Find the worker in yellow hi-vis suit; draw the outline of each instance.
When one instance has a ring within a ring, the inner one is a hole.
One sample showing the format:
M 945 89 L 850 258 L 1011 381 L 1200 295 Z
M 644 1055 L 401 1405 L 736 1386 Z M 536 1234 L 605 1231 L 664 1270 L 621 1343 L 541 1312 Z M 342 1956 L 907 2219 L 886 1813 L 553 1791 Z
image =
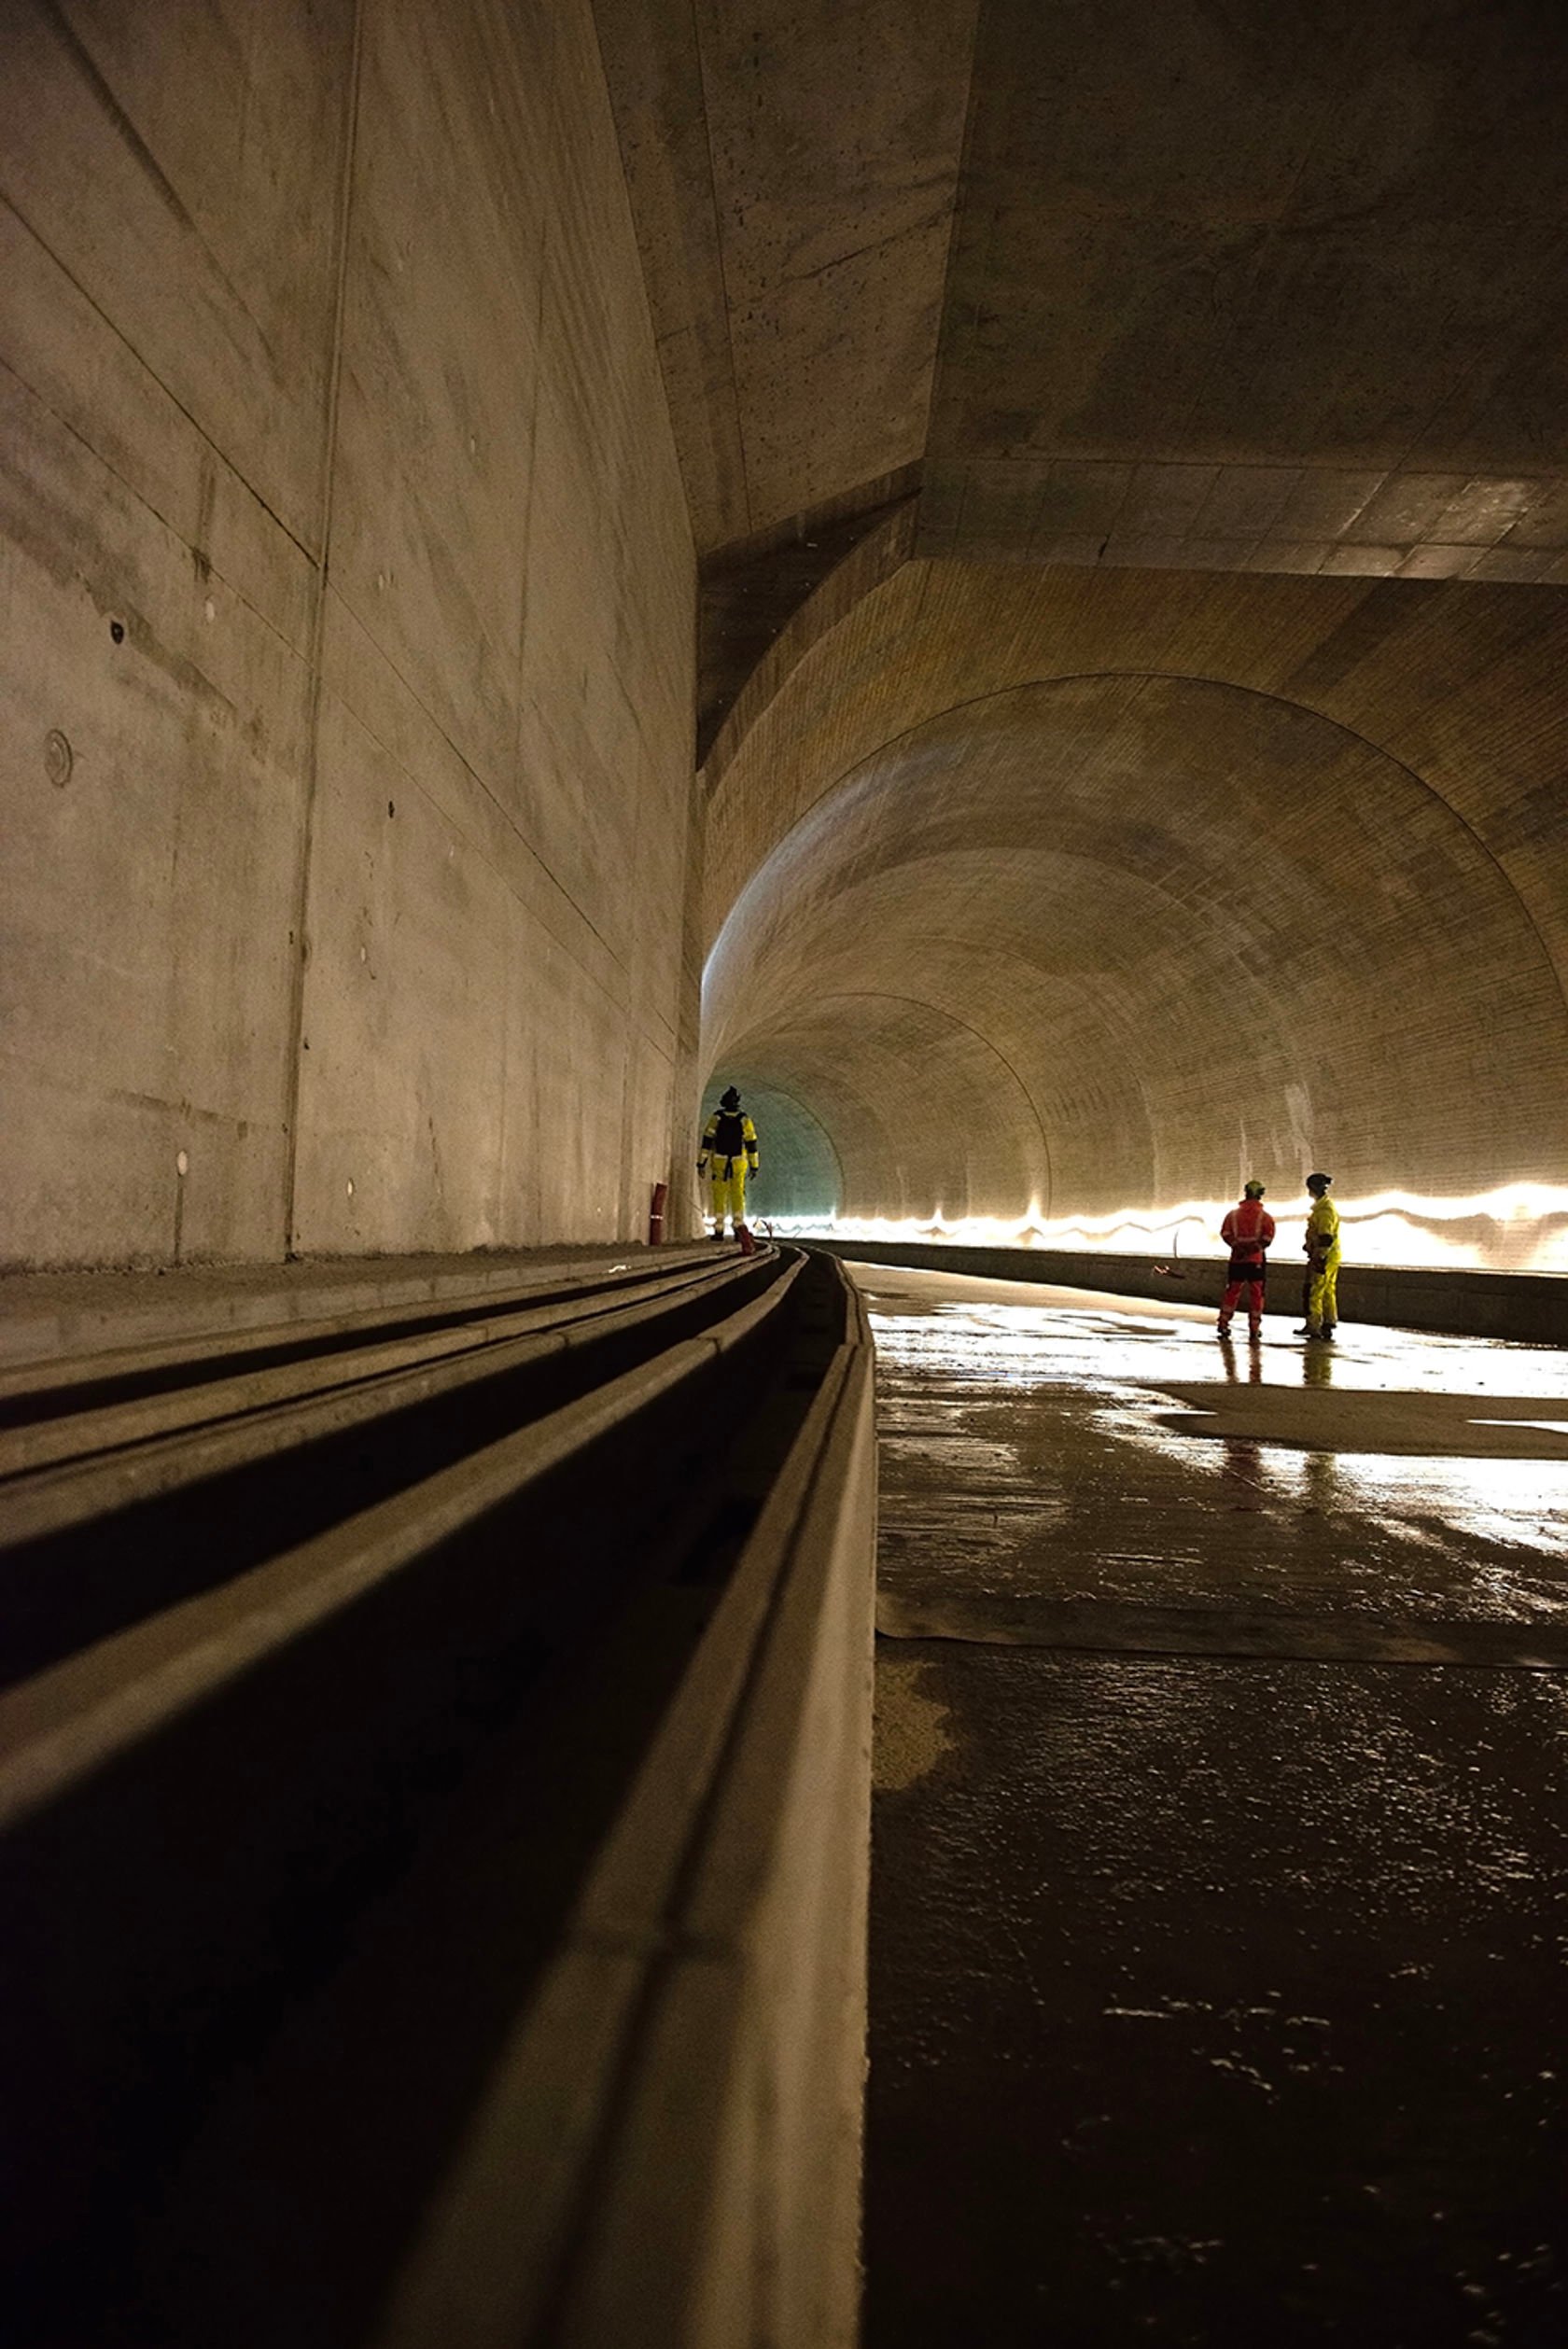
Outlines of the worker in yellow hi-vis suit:
M 733 1084 L 721 1094 L 720 1108 L 705 1127 L 697 1168 L 698 1174 L 709 1173 L 715 1239 L 723 1240 L 726 1211 L 730 1214 L 735 1237 L 740 1237 L 745 1224 L 745 1194 L 747 1174 L 755 1175 L 758 1166 L 758 1140 L 751 1118 L 741 1111 L 739 1091 Z
M 1328 1196 L 1332 1177 L 1316 1171 L 1306 1178 L 1306 1186 L 1314 1202 L 1307 1221 L 1304 1243 L 1308 1260 L 1304 1288 L 1305 1324 L 1297 1335 L 1333 1341 L 1337 1319 L 1337 1280 L 1341 1260 L 1339 1211 Z

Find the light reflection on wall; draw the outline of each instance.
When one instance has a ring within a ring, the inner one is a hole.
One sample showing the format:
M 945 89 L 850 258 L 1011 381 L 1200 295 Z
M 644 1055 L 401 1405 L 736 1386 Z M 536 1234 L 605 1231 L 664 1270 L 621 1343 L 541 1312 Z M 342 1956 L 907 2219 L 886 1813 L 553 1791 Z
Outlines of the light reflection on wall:
M 1446 1199 L 1386 1190 L 1364 1198 L 1338 1198 L 1347 1262 L 1379 1265 L 1568 1273 L 1568 1186 L 1518 1182 L 1486 1194 Z M 1046 1219 L 1035 1202 L 1017 1221 L 973 1217 L 947 1220 L 940 1210 L 927 1219 L 779 1218 L 772 1226 L 782 1235 L 805 1234 L 883 1242 L 919 1241 L 979 1247 L 1032 1247 L 1180 1258 L 1224 1256 L 1218 1225 L 1233 1201 L 1186 1201 L 1150 1212 L 1128 1208 L 1104 1216 Z M 1278 1265 L 1300 1257 L 1307 1201 L 1302 1197 L 1296 1211 L 1284 1215 L 1271 1199 L 1278 1228 L 1271 1254 Z

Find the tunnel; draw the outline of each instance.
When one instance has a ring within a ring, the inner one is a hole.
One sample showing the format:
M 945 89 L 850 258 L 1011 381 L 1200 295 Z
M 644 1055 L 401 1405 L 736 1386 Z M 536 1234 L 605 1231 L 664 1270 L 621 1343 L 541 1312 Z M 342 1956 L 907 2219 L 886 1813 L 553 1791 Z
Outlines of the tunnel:
M 1568 23 L 1549 2 L 804 0 L 0 0 L 1 641 L 0 1853 L 6 2300 L 24 2349 L 1036 2349 L 1036 2344 L 1542 2349 L 1562 2339 L 1560 1840 L 1568 1456 Z
M 1155 1222 L 1169 1202 L 1211 1201 L 1211 1224 L 1253 1172 L 1279 1188 L 1321 1161 L 1352 1202 L 1396 1191 L 1433 1204 L 1403 1239 L 1442 1234 L 1445 1205 L 1530 1184 L 1549 1197 L 1563 1162 L 1563 998 L 1532 881 L 1411 760 L 1407 737 L 1379 740 L 1378 661 L 1364 663 L 1355 708 L 1322 686 L 1342 622 L 1338 588 L 1254 581 L 1085 596 L 1071 573 L 1023 582 L 964 566 L 922 626 L 931 566 L 911 565 L 855 615 L 862 660 L 889 646 L 873 686 L 834 687 L 830 756 L 816 676 L 782 690 L 756 751 L 748 741 L 721 780 L 715 811 L 722 844 L 705 986 L 705 1051 L 793 1093 L 836 1140 L 849 1217 L 1083 1230 L 1098 1219 Z M 1522 1269 L 1560 1262 L 1562 1206 L 1524 1223 L 1501 1209 L 1473 1260 Z M 1165 664 L 1152 673 L 1122 666 L 1152 619 Z M 893 659 L 903 692 L 884 699 Z M 1379 660 L 1408 673 L 1385 639 Z

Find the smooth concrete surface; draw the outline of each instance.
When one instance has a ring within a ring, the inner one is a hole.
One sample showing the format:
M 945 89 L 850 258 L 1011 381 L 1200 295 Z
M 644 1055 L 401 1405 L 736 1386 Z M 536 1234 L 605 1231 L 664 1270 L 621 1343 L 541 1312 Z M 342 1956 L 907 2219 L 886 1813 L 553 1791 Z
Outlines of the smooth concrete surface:
M 922 551 L 1020 562 L 1516 580 L 1568 578 L 1568 440 L 1551 389 L 1564 352 L 1556 296 L 1568 39 L 1548 0 L 1507 0 L 1483 9 L 1405 0 L 1372 12 L 1339 4 L 1285 22 L 1258 0 L 1220 13 L 1197 0 L 1112 0 L 1106 7 L 1042 9 L 1030 0 L 937 7 L 796 0 L 756 26 L 710 5 L 678 12 L 651 0 L 598 0 L 598 19 L 700 551 L 720 548 L 916 459 L 923 466 Z
M 549 1249 L 451 1254 L 302 1259 L 282 1265 L 186 1266 L 156 1273 L 11 1275 L 0 1280 L 0 1365 L 10 1371 L 64 1357 L 163 1345 L 198 1347 L 231 1335 L 378 1314 L 593 1279 L 620 1269 L 642 1272 L 700 1261 L 718 1251 L 693 1245 L 651 1249 L 624 1245 L 590 1250 L 566 1245 Z
M 7 2315 L 18 2342 L 190 2344 L 507 2343 L 853 2349 L 858 2314 L 875 1491 L 872 1360 L 862 1307 L 842 1269 L 821 1259 L 706 1251 L 653 1311 L 582 1315 L 578 1369 L 497 1341 L 410 1405 L 374 1344 L 330 1354 L 343 1381 L 382 1389 L 384 1415 L 299 1456 L 258 1434 L 262 1458 L 223 1464 L 196 1495 L 104 1515 L 48 1545 L 11 1541 L 3 1561 L 27 1651 L 9 1644 L 0 1712 L 0 1867 L 8 1887 L 1 2061 L 8 2150 Z M 84 1469 L 132 1449 L 92 1408 L 79 1421 Z M 62 1423 L 48 1373 L 35 1410 Z
M 1343 1318 L 1354 1323 L 1568 1346 L 1568 1276 L 1487 1273 L 1463 1270 L 1362 1266 L 1351 1264 L 1340 1268 L 1338 1294 Z M 809 1243 L 851 1263 L 915 1266 L 986 1279 L 1144 1297 L 1180 1306 L 1217 1308 L 1226 1283 L 1224 1258 L 1161 1259 L 1044 1249 L 987 1249 L 936 1243 L 823 1240 Z M 1269 1335 L 1281 1335 L 1302 1320 L 1302 1263 L 1284 1257 L 1270 1264 L 1266 1322 Z
M 65 1266 L 615 1239 L 637 1234 L 690 1113 L 682 943 L 693 730 L 692 541 L 595 27 L 587 0 L 515 10 L 480 0 L 433 11 L 395 0 L 219 0 L 197 12 L 7 1 L 0 124 L 7 479 L 0 556 L 8 625 L 0 731 L 7 874 L 3 1263 Z
M 919 458 L 925 441 L 967 105 L 977 0 L 794 0 L 757 20 L 711 0 L 678 10 L 652 0 L 596 0 L 596 11 L 699 552 L 724 547 Z
M 1561 2181 L 1568 2127 L 1559 2070 L 1563 1694 L 1568 1665 L 1568 1352 L 1348 1328 L 1337 1348 L 1218 1343 L 1211 1313 L 915 1271 L 861 1269 L 878 1351 L 881 1495 L 867 2219 L 867 2349 L 1250 2343 L 1421 2349 L 1545 2349 L 1563 2337 L 1568 2273 Z
M 661 1924 L 668 1953 L 619 2143 L 613 2147 L 563 2340 L 585 2349 L 616 2349 L 631 2338 L 674 2349 L 856 2349 L 859 2342 L 876 1459 L 870 1338 L 858 1297 L 833 1313 L 842 1334 L 811 1415 L 736 1574 L 758 1573 L 784 1532 L 773 1599 L 693 1864 L 688 1864 L 678 1920 Z M 625 1937 L 627 1881 L 646 1872 L 645 1853 L 627 1870 L 641 1821 L 632 1827 L 584 1906 L 583 1933 Z
M 525 2341 L 611 2349 L 633 2338 L 674 2349 L 854 2349 L 858 2321 L 875 1461 L 869 1343 L 853 1306 L 847 1333 L 575 1911 L 566 1939 L 496 2067 L 373 2334 L 380 2349 L 413 2349 L 438 2337 L 485 2349 Z
M 1479 10 L 1419 0 L 1371 10 L 1338 5 L 1284 16 L 1259 2 L 1217 13 L 1198 0 L 1042 10 L 1029 0 L 991 0 L 983 12 L 927 462 L 930 551 L 1237 569 L 1512 578 L 1568 577 L 1568 433 L 1540 398 L 1565 348 L 1552 247 L 1568 176 L 1558 124 L 1568 94 L 1568 45 L 1560 15 L 1534 0 Z

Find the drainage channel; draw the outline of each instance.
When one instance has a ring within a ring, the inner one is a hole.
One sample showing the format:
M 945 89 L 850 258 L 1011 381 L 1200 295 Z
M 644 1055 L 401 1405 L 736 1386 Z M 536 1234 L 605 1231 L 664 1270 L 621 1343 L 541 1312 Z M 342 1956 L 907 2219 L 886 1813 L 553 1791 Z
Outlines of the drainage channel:
M 863 1328 L 837 1270 L 786 1250 L 639 1286 L 638 1293 L 497 1306 L 434 1334 L 464 1342 L 429 1358 L 427 1327 L 250 1363 L 158 1395 L 84 1377 L 85 1411 L 16 1416 L 0 1498 L 0 1579 L 16 1629 L 0 1711 L 0 1874 L 9 1923 L 0 1981 L 0 2076 L 15 2188 L 6 2222 L 14 2336 L 20 2342 L 350 2344 L 375 2338 L 417 2244 L 419 2294 L 470 2288 L 472 2258 L 450 2251 L 430 2215 L 496 2075 L 573 1943 L 572 1918 L 635 1797 L 644 1877 L 658 1822 L 687 1821 L 634 1934 L 622 1898 L 620 1973 L 649 1980 L 743 1727 L 747 1679 L 805 1558 L 835 1552 L 847 1429 L 870 1429 Z M 489 2261 L 516 2341 L 566 2319 L 577 2276 L 590 2273 L 581 2179 L 555 2145 L 555 2216 L 519 2277 L 513 2211 Z M 637 2033 L 646 1990 L 582 2031 L 571 2088 L 595 2113 L 578 2150 L 602 2175 L 628 2083 L 648 2069 Z M 839 1586 L 869 1602 L 869 1530 Z M 859 1867 L 853 1787 L 837 1846 Z M 679 1755 L 663 1759 L 675 1717 L 690 1718 Z
M 701 1332 L 778 1280 L 780 1265 L 772 1258 L 660 1283 L 652 1295 L 596 1293 L 589 1299 L 526 1308 L 343 1350 L 331 1334 L 321 1353 L 299 1352 L 286 1363 L 208 1379 L 171 1394 L 126 1397 L 17 1426 L 0 1438 L 0 1588 L 8 1628 L 0 1679 L 8 1683 L 156 1611 L 234 1578 L 281 1550 L 429 1476 Z

